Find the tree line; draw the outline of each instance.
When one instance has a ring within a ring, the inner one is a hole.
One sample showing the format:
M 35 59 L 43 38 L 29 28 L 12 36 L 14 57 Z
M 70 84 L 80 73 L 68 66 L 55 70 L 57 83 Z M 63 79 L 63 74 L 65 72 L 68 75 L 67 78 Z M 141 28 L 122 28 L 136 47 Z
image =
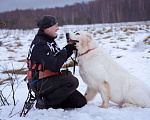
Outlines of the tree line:
M 63 7 L 39 9 L 34 10 L 34 9 L 19 10 L 17 9 L 13 11 L 6 12 L 0 13 L 0 22 L 4 22 L 8 25 L 4 28 L 15 29 L 29 29 L 36 28 L 37 26 L 37 21 L 44 15 L 52 15 L 56 17 L 58 19 L 59 25 L 67 25 L 74 24 L 72 25 L 83 24 L 87 24 L 106 23 L 110 23 L 127 22 L 142 21 L 146 21 L 150 20 L 150 0 L 96 0 L 94 1 L 78 3 L 77 3 L 73 5 L 67 5 Z

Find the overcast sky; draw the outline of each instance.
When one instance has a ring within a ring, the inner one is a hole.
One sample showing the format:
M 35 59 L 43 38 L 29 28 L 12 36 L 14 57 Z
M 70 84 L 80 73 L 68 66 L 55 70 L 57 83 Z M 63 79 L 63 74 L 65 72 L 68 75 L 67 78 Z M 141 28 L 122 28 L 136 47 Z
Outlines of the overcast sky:
M 31 8 L 35 9 L 40 8 L 47 8 L 45 7 L 50 8 L 58 6 L 56 7 L 62 7 L 66 5 L 66 4 L 71 5 L 77 2 L 79 2 L 86 1 L 84 2 L 93 1 L 91 0 L 0 0 L 0 12 L 10 11 L 12 10 L 16 10 L 17 8 L 20 9 L 26 9 Z

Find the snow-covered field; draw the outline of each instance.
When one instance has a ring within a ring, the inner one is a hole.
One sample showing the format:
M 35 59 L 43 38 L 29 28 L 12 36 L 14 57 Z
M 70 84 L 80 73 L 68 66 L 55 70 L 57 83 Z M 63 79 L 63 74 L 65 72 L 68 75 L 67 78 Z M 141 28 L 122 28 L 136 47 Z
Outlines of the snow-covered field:
M 26 63 L 24 62 L 27 56 L 29 46 L 31 42 L 38 30 L 36 29 L 31 30 L 0 30 L 0 85 L 0 89 L 6 98 L 10 105 L 0 106 L 0 116 L 0 120 L 53 120 L 150 120 L 150 108 L 131 107 L 127 108 L 120 108 L 115 104 L 111 102 L 109 109 L 98 108 L 102 103 L 101 96 L 98 94 L 93 101 L 88 102 L 88 104 L 81 108 L 70 110 L 56 109 L 40 110 L 35 108 L 35 106 L 30 110 L 26 117 L 20 117 L 19 113 L 22 109 L 28 92 L 25 80 L 23 80 L 26 75 L 17 75 L 12 73 L 6 74 L 1 74 L 5 70 L 14 70 L 24 68 L 26 69 Z M 92 34 L 94 39 L 97 40 L 98 45 L 102 47 L 109 52 L 113 59 L 114 59 L 131 73 L 146 83 L 150 89 L 150 21 L 148 22 L 120 23 L 116 24 L 105 24 L 83 25 L 72 25 L 60 27 L 56 41 L 61 48 L 66 45 L 65 33 L 73 31 L 84 30 Z M 83 95 L 86 89 L 86 84 L 84 84 L 79 74 L 79 69 L 77 65 L 75 75 L 79 80 L 79 85 L 78 89 Z M 9 78 L 10 77 L 14 78 L 15 98 L 16 105 L 14 108 L 11 88 L 11 81 L 3 81 Z M 72 71 L 72 67 L 68 69 Z M 2 105 L 2 103 L 0 99 L 0 105 Z

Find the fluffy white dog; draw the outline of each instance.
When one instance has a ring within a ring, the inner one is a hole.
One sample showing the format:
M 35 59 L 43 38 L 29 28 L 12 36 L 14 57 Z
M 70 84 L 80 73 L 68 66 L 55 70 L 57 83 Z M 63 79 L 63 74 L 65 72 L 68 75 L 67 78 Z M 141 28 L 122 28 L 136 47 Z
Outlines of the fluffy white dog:
M 68 42 L 72 41 L 77 40 L 80 42 L 76 43 L 76 47 L 78 51 L 78 58 L 79 72 L 83 80 L 87 85 L 87 89 L 85 93 L 86 100 L 89 101 L 93 99 L 98 92 L 102 95 L 101 96 L 103 102 L 101 106 L 100 107 L 104 108 L 108 108 L 109 106 L 109 100 L 124 107 L 134 106 L 145 107 L 150 107 L 150 92 L 148 88 L 144 83 L 134 76 L 132 75 L 122 67 L 110 57 L 110 55 L 97 45 L 96 41 L 91 37 L 91 35 L 85 32 L 81 31 L 73 33 L 68 33 L 66 34 Z

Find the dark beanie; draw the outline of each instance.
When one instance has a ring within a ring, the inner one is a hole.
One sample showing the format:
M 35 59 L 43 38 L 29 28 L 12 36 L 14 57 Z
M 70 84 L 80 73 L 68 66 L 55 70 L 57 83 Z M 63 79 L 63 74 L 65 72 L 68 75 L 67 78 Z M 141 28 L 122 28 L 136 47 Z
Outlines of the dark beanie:
M 57 23 L 58 23 L 57 19 L 53 16 L 49 15 L 45 15 L 41 18 L 40 18 L 37 24 L 37 26 L 41 29 L 45 29 L 50 27 L 56 24 Z

